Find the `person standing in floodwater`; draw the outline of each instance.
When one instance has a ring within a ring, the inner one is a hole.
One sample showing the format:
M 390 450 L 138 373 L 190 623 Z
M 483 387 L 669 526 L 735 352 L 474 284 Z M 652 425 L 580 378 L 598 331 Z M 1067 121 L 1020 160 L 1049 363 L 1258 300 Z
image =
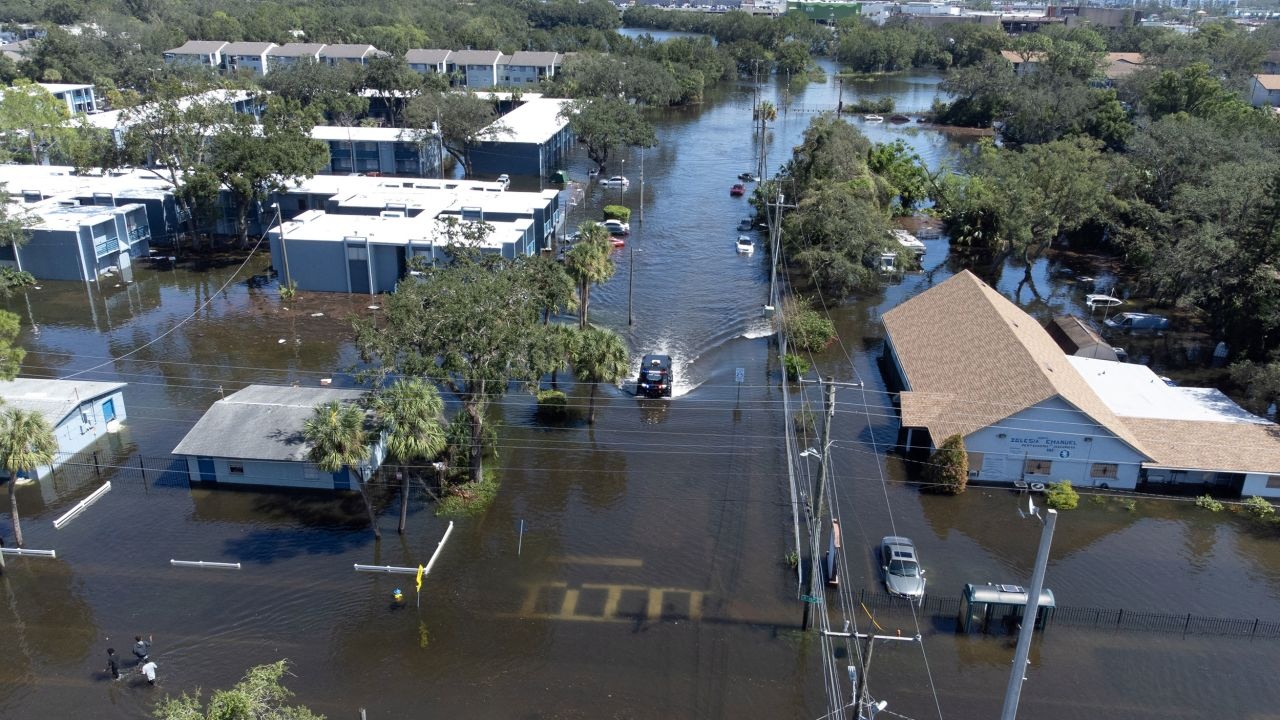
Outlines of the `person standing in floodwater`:
M 119 680 L 121 676 L 120 676 L 118 659 L 113 648 L 107 648 L 108 662 L 108 671 L 114 680 Z
M 148 660 L 141 668 L 140 672 L 146 677 L 148 684 L 154 686 L 156 682 L 156 675 L 157 665 L 154 661 Z
M 139 664 L 146 663 L 149 659 L 149 653 L 153 636 L 148 636 L 148 640 L 144 641 L 140 635 L 135 636 L 135 644 L 133 647 L 133 653 L 137 659 Z

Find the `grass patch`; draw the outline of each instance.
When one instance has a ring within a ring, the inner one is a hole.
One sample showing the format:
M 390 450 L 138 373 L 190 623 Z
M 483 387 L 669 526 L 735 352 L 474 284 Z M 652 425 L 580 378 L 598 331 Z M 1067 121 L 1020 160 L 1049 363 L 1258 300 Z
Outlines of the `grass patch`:
M 488 509 L 496 497 L 500 484 L 495 471 L 487 468 L 483 471 L 483 479 L 478 482 L 458 484 L 448 488 L 437 506 L 437 515 L 441 517 L 455 518 L 474 517 Z

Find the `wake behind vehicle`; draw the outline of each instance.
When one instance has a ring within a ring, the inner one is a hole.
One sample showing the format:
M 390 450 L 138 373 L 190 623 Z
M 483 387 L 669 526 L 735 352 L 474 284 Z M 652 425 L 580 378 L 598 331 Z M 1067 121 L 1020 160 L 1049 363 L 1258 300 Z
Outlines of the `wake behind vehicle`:
M 890 594 L 915 599 L 923 598 L 925 589 L 924 571 L 920 566 L 913 543 L 909 538 L 898 536 L 887 536 L 882 539 L 879 552 L 879 559 L 886 588 Z
M 645 355 L 642 360 L 637 385 L 637 394 L 652 398 L 671 398 L 674 381 L 671 358 L 665 355 Z

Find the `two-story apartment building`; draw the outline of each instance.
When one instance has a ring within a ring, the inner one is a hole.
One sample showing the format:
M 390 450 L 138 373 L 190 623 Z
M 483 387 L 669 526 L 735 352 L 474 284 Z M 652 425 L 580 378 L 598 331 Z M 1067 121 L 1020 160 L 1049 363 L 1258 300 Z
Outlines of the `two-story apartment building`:
M 71 115 L 82 114 L 90 114 L 98 111 L 98 103 L 94 86 L 90 84 L 74 84 L 40 83 L 41 86 L 57 99 L 66 103 L 68 111 Z
M 291 66 L 303 62 L 320 62 L 320 54 L 326 45 L 319 43 L 286 43 L 285 45 L 272 48 L 267 52 L 267 60 L 269 70 Z
M 498 65 L 500 86 L 506 86 L 538 85 L 542 80 L 552 78 L 563 61 L 563 56 L 555 52 L 520 51 L 510 56 L 503 56 Z
M 223 51 L 230 43 L 223 41 L 192 40 L 179 47 L 166 50 L 163 55 L 165 64 L 199 66 L 214 69 L 221 69 L 223 65 Z
M 323 46 L 319 53 L 319 60 L 330 65 L 337 65 L 343 63 L 355 63 L 363 66 L 371 59 L 387 54 L 368 44 L 329 44 Z
M 134 203 L 117 206 L 83 205 L 74 200 L 54 199 L 26 206 L 21 217 L 29 239 L 24 245 L 0 247 L 0 263 L 30 273 L 38 279 L 93 281 L 110 270 L 119 272 L 128 280 L 133 260 L 149 254 L 150 228 L 146 206 Z
M 499 83 L 498 66 L 503 54 L 496 50 L 465 50 L 452 52 L 448 59 L 450 66 L 455 69 L 458 74 L 462 84 L 472 89 L 496 87 Z
M 222 50 L 223 60 L 223 69 L 231 73 L 243 72 L 258 76 L 264 76 L 268 71 L 268 63 L 267 58 L 269 51 L 279 46 L 274 43 L 268 42 L 234 42 L 229 44 Z
M 449 61 L 453 51 L 444 49 L 409 49 L 405 56 L 406 63 L 413 71 L 425 74 L 449 74 L 451 67 Z

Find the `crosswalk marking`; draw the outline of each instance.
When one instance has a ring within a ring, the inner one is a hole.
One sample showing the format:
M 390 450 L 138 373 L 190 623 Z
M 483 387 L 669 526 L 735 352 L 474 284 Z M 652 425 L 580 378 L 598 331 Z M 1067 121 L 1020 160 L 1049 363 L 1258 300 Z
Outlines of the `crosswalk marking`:
M 701 620 L 705 593 L 698 590 L 680 588 L 601 583 L 584 583 L 572 588 L 566 582 L 550 582 L 528 586 L 519 617 L 590 622 L 633 622 L 640 617 L 650 622 L 660 622 L 665 618 L 686 618 L 692 621 Z M 594 600 L 602 590 L 604 594 L 603 601 L 598 612 L 584 611 L 578 606 L 584 602 L 584 594 Z M 665 612 L 669 602 L 671 610 Z

